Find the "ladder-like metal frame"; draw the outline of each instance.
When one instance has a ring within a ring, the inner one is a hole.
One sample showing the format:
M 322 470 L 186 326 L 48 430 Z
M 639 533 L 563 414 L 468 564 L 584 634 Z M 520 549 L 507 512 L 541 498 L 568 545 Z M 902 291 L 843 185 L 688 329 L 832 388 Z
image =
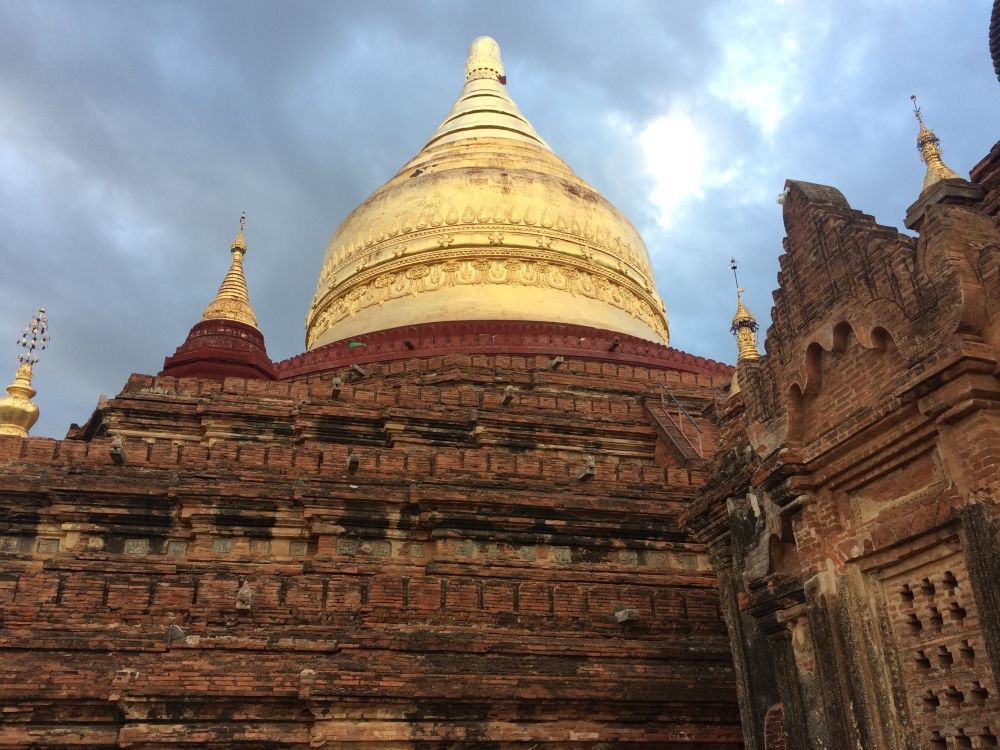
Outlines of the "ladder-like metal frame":
M 704 458 L 704 450 L 702 430 L 698 424 L 665 384 L 660 383 L 660 396 L 663 413 L 680 435 L 690 446 L 699 458 Z M 671 413 L 671 408 L 672 404 L 676 414 L 676 419 Z M 691 426 L 685 430 L 686 424 Z

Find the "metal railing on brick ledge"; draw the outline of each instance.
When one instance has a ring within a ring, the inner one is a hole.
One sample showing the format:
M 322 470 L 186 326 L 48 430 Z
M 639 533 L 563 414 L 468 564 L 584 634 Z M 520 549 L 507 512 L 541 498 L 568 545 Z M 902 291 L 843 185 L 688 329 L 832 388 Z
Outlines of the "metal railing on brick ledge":
M 645 411 L 660 433 L 671 442 L 687 463 L 704 459 L 704 444 L 702 430 L 697 422 L 665 385 L 660 383 L 660 404 L 645 403 Z

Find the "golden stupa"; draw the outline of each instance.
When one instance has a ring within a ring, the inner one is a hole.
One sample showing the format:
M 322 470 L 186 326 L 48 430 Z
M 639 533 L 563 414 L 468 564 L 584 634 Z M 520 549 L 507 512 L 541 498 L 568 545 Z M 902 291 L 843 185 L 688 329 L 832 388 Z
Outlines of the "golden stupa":
M 916 104 L 916 96 L 911 96 L 915 116 L 919 124 L 917 139 L 917 147 L 927 168 L 922 186 L 921 194 L 933 185 L 943 180 L 954 179 L 962 179 L 959 175 L 944 163 L 941 155 L 940 140 L 933 131 L 927 128 L 922 118 L 922 111 Z
M 247 251 L 247 245 L 244 237 L 245 213 L 240 217 L 240 229 L 231 246 L 231 265 L 222 282 L 216 295 L 203 311 L 202 320 L 225 320 L 236 321 L 257 328 L 257 321 L 250 302 L 248 289 L 243 269 L 243 259 Z
M 729 263 L 736 281 L 737 307 L 731 322 L 730 332 L 735 336 L 737 344 L 737 367 L 733 372 L 729 392 L 730 396 L 735 395 L 741 391 L 738 378 L 739 370 L 739 364 L 749 361 L 756 361 L 761 359 L 757 341 L 758 321 L 746 305 L 742 299 L 742 294 L 745 290 L 739 286 L 737 271 L 738 266 L 734 256 Z
M 758 322 L 742 300 L 742 293 L 746 290 L 737 288 L 737 308 L 731 323 L 731 331 L 736 337 L 738 352 L 737 363 L 747 360 L 758 360 L 761 356 L 757 347 L 757 336 Z
M 306 344 L 309 349 L 367 332 L 420 323 L 471 320 L 523 320 L 580 324 L 667 343 L 668 331 L 665 309 L 656 291 L 647 250 L 634 226 L 596 190 L 578 178 L 538 135 L 509 96 L 498 44 L 489 37 L 478 37 L 470 46 L 464 87 L 450 113 L 419 153 L 345 219 L 328 243 L 315 297 L 306 320 Z
M 31 399 L 37 394 L 31 383 L 32 371 L 32 362 L 21 362 L 13 382 L 6 387 L 7 396 L 0 398 L 0 435 L 10 435 L 26 437 L 39 416 L 39 408 Z
M 31 383 L 34 365 L 39 361 L 38 352 L 46 349 L 49 340 L 47 320 L 44 307 L 39 309 L 16 343 L 26 351 L 18 355 L 19 365 L 13 382 L 6 387 L 7 395 L 0 399 L 0 435 L 27 437 L 30 430 L 39 417 L 39 408 L 31 399 L 37 394 Z

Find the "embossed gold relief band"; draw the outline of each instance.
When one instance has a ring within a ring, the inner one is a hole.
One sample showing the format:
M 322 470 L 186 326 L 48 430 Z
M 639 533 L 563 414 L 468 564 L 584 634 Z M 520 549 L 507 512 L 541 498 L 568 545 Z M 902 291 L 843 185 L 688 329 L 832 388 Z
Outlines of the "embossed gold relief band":
M 550 239 L 561 238 L 590 245 L 596 250 L 605 252 L 630 267 L 633 272 L 651 286 L 652 282 L 647 259 L 636 252 L 630 244 L 608 230 L 588 221 L 580 222 L 574 215 L 567 220 L 562 213 L 543 209 L 540 215 L 529 206 L 523 209 L 512 206 L 465 208 L 460 212 L 450 204 L 444 211 L 437 208 L 425 211 L 416 216 L 406 215 L 391 222 L 388 227 L 369 227 L 366 237 L 353 236 L 330 255 L 321 272 L 320 280 L 321 284 L 350 264 L 385 252 L 387 248 L 380 246 L 396 238 L 412 235 L 415 239 L 426 235 L 439 227 L 471 227 L 489 225 L 501 227 L 517 227 L 517 231 L 546 230 Z
M 417 263 L 399 262 L 352 277 L 349 285 L 328 291 L 311 312 L 307 330 L 307 347 L 312 348 L 320 335 L 338 322 L 368 308 L 394 300 L 462 285 L 530 286 L 582 296 L 616 307 L 642 322 L 666 341 L 669 337 L 665 314 L 657 297 L 615 275 L 606 275 L 594 272 L 593 267 L 575 263 L 555 252 L 531 259 L 499 255 L 468 258 L 468 250 L 451 253 L 422 253 Z
M 634 283 L 651 294 L 657 308 L 663 309 L 663 304 L 656 294 L 651 278 L 642 266 L 636 267 L 604 249 L 581 243 L 578 239 L 554 232 L 502 231 L 504 227 L 498 227 L 492 232 L 478 231 L 449 233 L 432 230 L 414 233 L 397 242 L 380 242 L 377 247 L 365 248 L 363 252 L 356 252 L 353 258 L 336 265 L 329 263 L 324 265 L 319 282 L 322 294 L 354 275 L 406 256 L 420 255 L 430 258 L 453 246 L 469 248 L 502 248 L 505 256 L 536 258 L 550 258 L 557 262 L 564 256 L 571 260 L 575 258 L 623 277 L 625 281 Z

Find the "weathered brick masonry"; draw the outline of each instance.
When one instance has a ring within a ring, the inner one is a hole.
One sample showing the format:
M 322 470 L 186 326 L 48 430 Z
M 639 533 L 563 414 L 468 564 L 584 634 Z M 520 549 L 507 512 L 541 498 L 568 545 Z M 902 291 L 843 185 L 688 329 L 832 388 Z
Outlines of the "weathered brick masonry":
M 0 746 L 159 747 L 633 747 L 736 748 L 742 744 L 730 656 L 714 578 L 703 547 L 680 531 L 677 520 L 705 478 L 663 428 L 662 385 L 666 385 L 714 442 L 712 410 L 729 368 L 667 350 L 679 367 L 541 355 L 455 354 L 346 365 L 282 380 L 132 376 L 125 388 L 64 440 L 0 438 L 0 511 L 5 519 L 0 556 Z M 111 460 L 114 439 L 120 439 L 124 461 Z
M 945 179 L 926 189 L 907 214 L 907 225 L 920 235 L 906 236 L 851 208 L 838 190 L 790 181 L 784 205 L 786 237 L 765 358 L 738 365 L 740 393 L 728 399 L 720 426 L 721 446 L 698 501 L 683 515 L 685 526 L 708 545 L 730 634 L 748 748 L 925 748 L 929 750 L 997 747 L 1000 734 L 1000 569 L 997 500 L 1000 485 L 1000 232 L 996 223 L 999 144 L 973 171 L 972 181 Z

